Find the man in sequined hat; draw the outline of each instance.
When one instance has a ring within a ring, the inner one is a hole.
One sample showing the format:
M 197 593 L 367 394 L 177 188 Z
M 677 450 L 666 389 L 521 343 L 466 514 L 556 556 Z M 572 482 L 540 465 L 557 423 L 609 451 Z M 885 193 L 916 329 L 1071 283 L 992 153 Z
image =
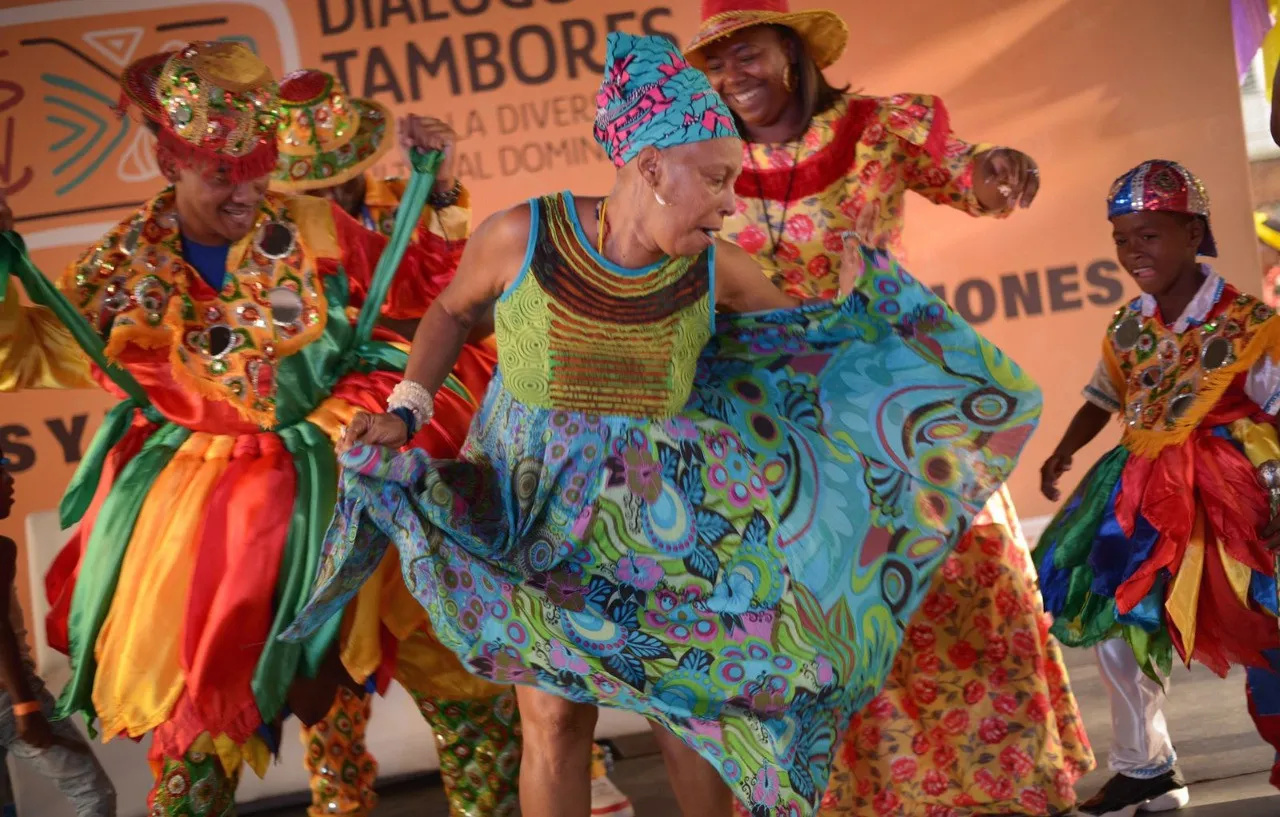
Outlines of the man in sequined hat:
M 390 237 L 406 185 L 404 180 L 380 178 L 371 171 L 393 144 L 396 128 L 389 111 L 377 101 L 349 98 L 338 79 L 318 70 L 304 69 L 285 76 L 279 84 L 283 119 L 278 134 L 279 161 L 271 176 L 270 189 L 285 194 L 307 194 L 327 199 L 369 229 Z M 443 782 L 455 817 L 504 814 L 514 809 L 518 768 L 513 762 L 498 768 L 497 758 L 518 759 L 521 739 L 511 689 L 492 685 L 466 673 L 436 641 L 424 621 L 420 632 L 400 641 L 395 658 L 394 678 L 408 690 L 436 735 Z M 323 721 L 302 729 L 312 793 L 311 815 L 367 816 L 375 807 L 377 764 L 365 740 L 372 712 L 372 696 L 343 688 Z M 414 139 L 442 152 L 444 158 L 413 237 L 414 242 L 435 268 L 455 269 L 469 234 L 471 213 L 468 193 L 453 175 L 454 132 L 442 121 L 423 117 L 411 123 Z M 496 362 L 491 345 L 482 342 L 465 346 L 453 373 L 477 401 L 487 388 Z M 421 312 L 412 298 L 408 309 L 384 308 L 382 324 L 410 337 Z M 461 439 L 444 428 L 422 430 L 430 452 L 439 457 L 456 457 Z M 385 624 L 394 633 L 399 625 L 394 617 Z
M 81 388 L 97 383 L 126 399 L 110 413 L 63 498 L 62 521 L 80 527 L 50 572 L 50 641 L 70 655 L 73 675 L 60 700 L 60 715 L 82 713 L 108 737 L 152 738 L 150 757 L 157 780 L 148 800 L 152 816 L 231 815 L 242 763 L 261 775 L 278 746 L 280 722 L 291 711 L 308 723 L 319 720 L 332 703 L 335 680 L 354 688 L 392 678 L 402 639 L 416 637 L 426 616 L 400 586 L 398 565 L 388 565 L 388 593 L 373 589 L 324 629 L 302 643 L 284 644 L 275 635 L 298 613 L 319 566 L 320 545 L 335 503 L 337 475 L 334 442 L 357 409 L 380 409 L 401 379 L 405 356 L 375 324 L 379 314 L 421 315 L 455 270 L 409 245 L 397 267 L 374 268 L 388 242 L 327 200 L 268 192 L 269 175 L 278 164 L 279 91 L 269 68 L 240 44 L 199 42 L 133 63 L 123 74 L 124 103 L 136 107 L 157 132 L 157 163 L 170 185 L 111 229 L 39 297 L 44 306 L 21 307 L 12 286 L 0 309 L 0 389 Z M 472 395 L 452 376 L 445 404 L 415 435 L 463 437 L 476 407 Z M 32 269 L 15 235 L 5 234 L 0 249 L 9 272 Z M 406 147 L 423 151 L 436 147 L 411 120 Z M 21 280 L 33 299 L 46 286 L 38 272 Z M 441 652 L 441 676 L 460 667 Z M 517 765 L 518 747 L 493 765 Z
M 1280 448 L 1275 427 L 1280 402 L 1280 318 L 1262 302 L 1235 289 L 1199 258 L 1217 256 L 1204 184 L 1175 161 L 1147 161 L 1115 180 L 1107 202 L 1118 259 L 1143 294 L 1118 310 L 1104 335 L 1101 360 L 1084 392 L 1084 402 L 1042 470 L 1042 491 L 1051 501 L 1060 498 L 1057 484 L 1077 453 L 1119 415 L 1124 419 L 1120 443 L 1090 470 L 1042 535 L 1035 555 L 1046 609 L 1056 618 L 1051 632 L 1069 647 L 1094 647 L 1111 704 L 1113 736 L 1108 762 L 1115 776 L 1079 810 L 1094 816 L 1180 809 L 1189 799 L 1162 709 L 1174 657 L 1187 665 L 1196 660 L 1224 677 L 1232 666 L 1245 666 L 1249 707 L 1260 735 L 1280 750 L 1280 632 L 1274 547 L 1280 496 Z M 1271 781 L 1280 786 L 1280 762 Z

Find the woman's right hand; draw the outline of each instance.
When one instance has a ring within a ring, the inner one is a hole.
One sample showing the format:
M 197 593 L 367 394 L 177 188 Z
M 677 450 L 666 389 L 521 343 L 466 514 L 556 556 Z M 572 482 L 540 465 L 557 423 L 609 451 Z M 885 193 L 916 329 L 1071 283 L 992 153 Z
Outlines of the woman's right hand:
M 342 435 L 337 448 L 339 454 L 344 453 L 356 445 L 378 445 L 397 449 L 402 447 L 408 443 L 408 428 L 404 421 L 396 415 L 387 413 L 375 415 L 360 411 L 353 419 Z

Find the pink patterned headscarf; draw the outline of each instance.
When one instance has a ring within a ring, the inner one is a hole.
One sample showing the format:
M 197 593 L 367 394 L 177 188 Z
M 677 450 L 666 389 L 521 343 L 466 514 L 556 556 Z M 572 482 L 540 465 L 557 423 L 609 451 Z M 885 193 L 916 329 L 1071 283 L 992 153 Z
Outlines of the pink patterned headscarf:
M 646 146 L 665 147 L 739 135 L 728 107 L 713 89 L 705 75 L 692 67 L 668 40 L 654 36 L 637 36 L 619 32 L 608 34 L 605 76 L 596 98 L 597 110 L 593 136 L 617 167 L 622 167 Z

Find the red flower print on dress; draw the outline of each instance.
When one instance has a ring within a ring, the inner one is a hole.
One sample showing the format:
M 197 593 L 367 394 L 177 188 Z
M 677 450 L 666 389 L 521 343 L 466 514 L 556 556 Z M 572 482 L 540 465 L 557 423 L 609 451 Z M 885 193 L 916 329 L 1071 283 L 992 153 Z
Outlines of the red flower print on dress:
M 748 202 L 743 197 L 735 197 L 735 210 L 736 214 L 741 215 L 745 214 L 748 208 Z
M 923 734 L 918 734 L 913 738 L 912 745 L 912 751 L 917 755 L 922 755 L 927 754 L 930 748 L 930 743 L 927 737 Z
M 1002 693 L 995 698 L 993 702 L 993 706 L 998 713 L 1012 717 L 1019 710 L 1019 702 L 1017 697 L 1008 693 Z
M 944 729 L 950 734 L 957 735 L 964 733 L 968 728 L 970 721 L 968 713 L 962 709 L 953 709 L 944 716 L 942 723 Z
M 838 253 L 842 252 L 844 247 L 844 240 L 842 232 L 832 230 L 828 230 L 824 233 L 823 240 L 823 247 L 827 252 Z
M 936 766 L 947 769 L 958 761 L 958 752 L 953 746 L 946 744 L 937 747 L 933 754 L 933 761 Z M 962 734 L 967 729 L 968 721 L 966 714 L 965 719 L 964 728 L 952 734 L 958 735 Z
M 891 790 L 887 789 L 880 792 L 873 801 L 873 807 L 877 815 L 892 815 L 901 806 L 901 801 L 897 794 Z
M 944 563 L 942 567 L 941 572 L 946 581 L 954 583 L 963 578 L 963 566 L 960 560 L 951 556 Z
M 886 194 L 891 192 L 898 184 L 900 173 L 897 165 L 891 165 L 886 167 L 880 175 L 879 182 L 879 188 L 881 192 Z
M 781 261 L 792 263 L 797 261 L 801 258 L 801 253 L 798 247 L 793 243 L 784 239 L 779 239 L 776 248 L 776 257 Z
M 820 254 L 814 256 L 807 265 L 807 270 L 810 276 L 815 279 L 821 279 L 825 278 L 831 274 L 832 266 L 829 256 Z
M 970 144 L 952 135 L 948 137 L 944 149 L 944 153 L 947 157 L 954 158 L 961 156 L 971 149 Z
M 998 664 L 1004 661 L 1008 653 L 1008 643 L 1003 637 L 993 636 L 987 639 L 984 645 L 984 657 L 987 662 L 993 664 Z M 999 668 L 995 672 L 1000 673 L 1001 681 L 992 680 L 992 686 L 1003 686 L 1004 668 Z
M 924 174 L 923 178 L 926 185 L 931 188 L 936 189 L 941 189 L 946 187 L 951 179 L 951 175 L 946 169 L 935 166 L 929 168 Z
M 871 185 L 882 170 L 882 163 L 878 160 L 871 160 L 863 167 L 860 176 L 862 182 L 867 185 Z
M 788 237 L 797 242 L 806 243 L 812 239 L 814 234 L 814 223 L 812 218 L 803 214 L 796 214 L 787 219 L 785 230 Z
M 941 662 L 937 655 L 930 653 L 918 655 L 915 662 L 917 671 L 927 674 L 937 674 L 941 667 Z
M 907 109 L 907 113 L 914 118 L 918 120 L 924 119 L 929 113 L 929 108 L 922 104 L 917 103 L 910 105 Z
M 1034 771 L 1035 765 L 1029 754 L 1017 746 L 1012 745 L 1005 748 L 1000 755 L 1001 768 L 1015 779 L 1022 779 Z
M 970 795 L 963 793 L 958 795 L 955 801 L 956 806 L 963 808 L 971 808 L 977 805 L 977 801 Z
M 1027 709 L 1027 716 L 1034 723 L 1038 724 L 1046 722 L 1052 710 L 1049 699 L 1042 693 L 1036 693 L 1028 704 Z
M 744 250 L 752 255 L 757 255 L 764 247 L 768 238 L 762 229 L 755 225 L 749 225 L 740 232 L 736 238 L 736 243 Z
M 978 653 L 968 641 L 961 641 L 951 647 L 948 651 L 947 656 L 956 669 L 963 671 L 970 669 L 977 663 L 978 657 Z
M 882 734 L 880 729 L 875 726 L 869 726 L 864 731 L 862 737 L 863 745 L 870 747 L 878 746 L 882 740 Z
M 1037 787 L 1024 789 L 1020 794 L 1019 800 L 1020 804 L 1030 812 L 1034 814 L 1045 814 L 1048 810 L 1049 806 L 1047 793 L 1041 788 Z
M 931 804 L 926 808 L 925 817 L 960 817 L 960 812 L 948 806 L 940 804 Z
M 811 128 L 804 134 L 803 141 L 805 147 L 811 150 L 816 150 L 822 147 L 823 143 L 823 138 L 821 133 L 817 129 Z
M 998 536 L 986 535 L 981 537 L 981 544 L 983 552 L 988 556 L 994 558 L 1003 558 L 1005 547 L 1004 541 Z
M 871 146 L 878 146 L 884 139 L 886 134 L 886 130 L 880 122 L 874 122 L 866 127 L 862 135 L 861 142 L 866 145 Z
M 927 597 L 923 607 L 926 616 L 935 622 L 943 620 L 957 609 L 957 601 L 943 590 L 932 593 Z
M 770 168 L 791 168 L 795 163 L 793 149 L 789 148 L 770 148 L 768 151 L 768 160 Z
M 914 127 L 915 123 L 909 115 L 904 111 L 899 109 L 890 112 L 887 119 L 888 127 L 898 132 L 909 131 Z
M 935 702 L 938 697 L 938 686 L 936 682 L 928 677 L 915 679 L 912 683 L 912 694 L 913 698 L 918 705 L 927 706 Z
M 915 776 L 918 770 L 918 764 L 915 759 L 906 757 L 895 759 L 891 765 L 892 780 L 900 784 L 912 780 Z
M 964 698 L 966 703 L 970 706 L 974 706 L 986 696 L 986 687 L 981 681 L 973 680 L 964 685 Z
M 1037 638 L 1029 631 L 1024 629 L 1016 632 L 1013 636 L 1012 643 L 1015 654 L 1027 658 L 1038 656 L 1040 647 Z
M 1010 619 L 1018 615 L 1021 611 L 1021 605 L 1016 595 L 1007 589 L 1001 589 L 997 595 L 996 604 L 997 611 L 1003 618 Z
M 922 783 L 922 788 L 926 794 L 932 797 L 937 797 L 947 790 L 949 782 L 946 776 L 936 769 L 930 769 L 926 774 Z
M 992 716 L 983 719 L 979 724 L 978 735 L 983 742 L 989 745 L 995 745 L 1004 741 L 1008 736 L 1008 728 L 1004 719 Z
M 895 707 L 888 697 L 883 695 L 879 695 L 867 706 L 866 710 L 868 717 L 880 719 L 887 719 L 893 717 L 896 713 Z
M 908 628 L 907 635 L 907 639 L 912 647 L 917 650 L 924 650 L 932 648 L 936 643 L 937 639 L 933 629 L 927 626 L 917 624 L 913 624 Z

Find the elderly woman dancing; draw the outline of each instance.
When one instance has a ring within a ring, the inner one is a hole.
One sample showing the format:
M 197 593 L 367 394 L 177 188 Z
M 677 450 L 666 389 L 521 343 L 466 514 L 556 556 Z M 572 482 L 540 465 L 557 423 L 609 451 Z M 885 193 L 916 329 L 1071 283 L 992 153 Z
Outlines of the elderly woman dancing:
M 733 206 L 743 148 L 729 111 L 707 82 L 665 39 L 610 34 L 595 135 L 619 169 L 613 191 L 603 200 L 551 195 L 494 215 L 475 231 L 456 277 L 418 327 L 405 383 L 382 415 L 357 415 L 347 432 L 342 493 L 312 603 L 285 637 L 302 637 L 337 614 L 394 545 L 407 587 L 427 610 L 440 638 L 477 675 L 517 685 L 526 743 L 520 790 L 524 815 L 587 815 L 591 735 L 598 705 L 637 711 L 655 724 L 681 808 L 688 815 L 728 815 L 734 794 L 757 814 L 812 814 L 826 784 L 833 744 L 851 713 L 874 695 L 891 666 L 903 629 L 936 568 L 1010 470 L 1039 418 L 1040 393 L 1020 370 L 886 255 L 851 246 L 844 254 L 838 300 L 803 304 L 774 288 L 747 253 L 715 236 Z M 420 450 L 394 453 L 432 413 L 432 398 L 469 329 L 494 307 L 499 368 L 459 460 L 435 460 Z

